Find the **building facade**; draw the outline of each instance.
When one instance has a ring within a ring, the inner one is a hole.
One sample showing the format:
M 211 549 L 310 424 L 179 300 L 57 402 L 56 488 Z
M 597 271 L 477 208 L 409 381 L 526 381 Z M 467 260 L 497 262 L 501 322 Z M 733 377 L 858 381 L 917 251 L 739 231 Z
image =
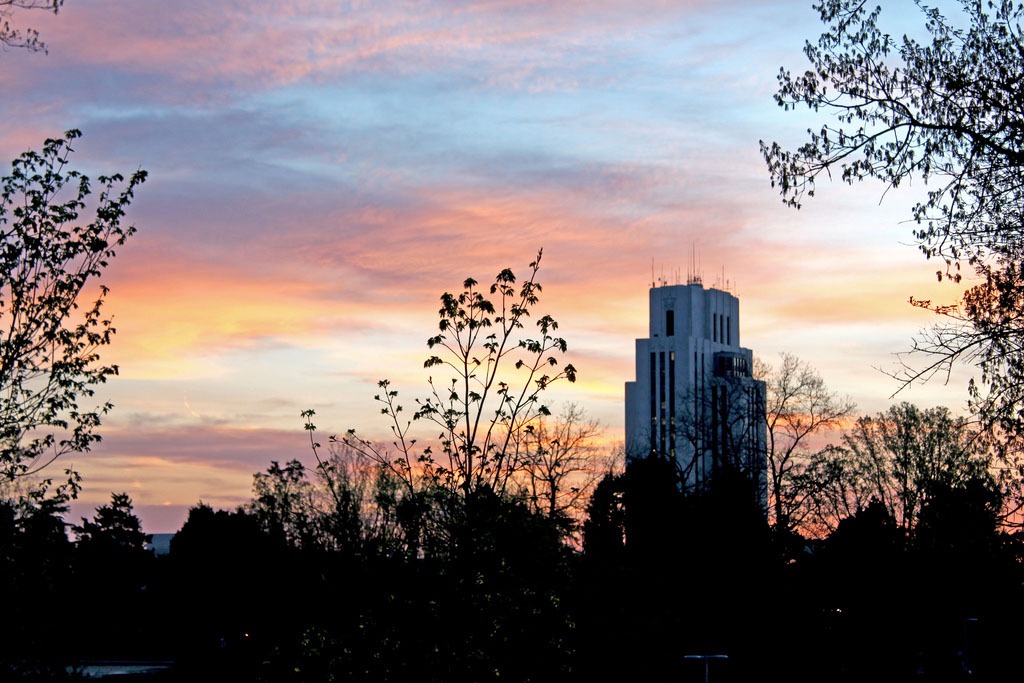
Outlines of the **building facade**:
M 676 459 L 685 486 L 699 488 L 709 483 L 716 469 L 727 465 L 751 474 L 764 486 L 766 427 L 764 417 L 765 383 L 752 378 L 753 352 L 740 346 L 739 301 L 733 294 L 713 288 L 707 289 L 696 279 L 685 285 L 667 285 L 651 287 L 649 337 L 636 340 L 636 380 L 625 384 L 626 457 L 641 457 L 655 453 Z

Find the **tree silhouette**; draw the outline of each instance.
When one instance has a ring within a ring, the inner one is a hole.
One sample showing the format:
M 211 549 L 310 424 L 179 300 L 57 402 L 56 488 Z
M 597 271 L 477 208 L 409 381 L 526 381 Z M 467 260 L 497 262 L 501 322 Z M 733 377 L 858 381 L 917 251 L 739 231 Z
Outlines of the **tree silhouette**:
M 144 624 L 152 605 L 152 587 L 155 557 L 146 546 L 153 538 L 143 532 L 139 518 L 134 514 L 132 500 L 126 493 L 112 493 L 110 503 L 97 507 L 92 520 L 83 518 L 81 525 L 71 526 L 76 538 L 74 558 L 74 586 L 82 612 L 92 615 L 92 628 L 75 640 L 74 648 L 82 657 L 115 659 L 131 652 L 137 657 L 148 649 Z
M 83 518 L 80 526 L 73 527 L 79 549 L 92 553 L 137 553 L 146 551 L 146 546 L 152 539 L 151 535 L 144 534 L 139 518 L 133 513 L 133 503 L 127 493 L 114 493 L 111 497 L 111 504 L 99 506 L 92 521 Z
M 10 19 L 14 9 L 40 9 L 57 14 L 64 0 L 0 0 L 0 45 L 18 48 L 25 48 L 31 51 L 45 51 L 46 47 L 39 37 L 38 31 L 30 28 L 24 29 L 18 29 L 10 24 Z
M 576 369 L 569 363 L 559 368 L 558 354 L 565 354 L 568 343 L 556 334 L 559 324 L 547 314 L 536 320 L 537 338 L 528 338 L 522 331 L 538 302 L 542 288 L 537 278 L 542 252 L 537 257 L 530 265 L 530 276 L 517 285 L 517 277 L 507 268 L 498 273 L 490 287 L 481 288 L 474 278 L 465 279 L 461 294 L 443 293 L 437 334 L 427 340 L 428 347 L 444 354 L 428 356 L 423 367 L 449 370 L 454 376 L 444 383 L 429 379 L 429 396 L 418 400 L 413 419 L 424 420 L 439 429 L 440 463 L 430 446 L 417 452 L 415 439 L 410 437 L 411 420 L 403 422 L 397 393 L 386 379 L 378 384 L 382 391 L 375 397 L 390 420 L 397 454 L 388 452 L 350 432 L 340 440 L 387 468 L 414 494 L 420 473 L 430 484 L 467 494 L 480 485 L 504 496 L 527 457 L 527 440 L 532 434 L 531 426 L 551 411 L 541 402 L 541 394 L 552 384 L 561 380 L 575 381 Z M 308 420 L 306 429 L 316 429 Z
M 822 377 L 805 362 L 789 354 L 782 354 L 780 363 L 775 367 L 764 365 L 759 373 L 766 383 L 765 419 L 767 430 L 767 469 L 769 510 L 774 530 L 782 536 L 799 530 L 810 511 L 805 503 L 814 490 L 812 479 L 802 476 L 815 449 L 808 443 L 815 435 L 840 426 L 843 419 L 852 413 L 854 405 L 849 398 L 843 398 L 827 388 Z
M 975 363 L 983 372 L 969 386 L 971 406 L 987 426 L 1019 451 L 1024 427 L 1024 329 L 1020 313 L 1024 299 L 1024 243 L 1020 228 L 1024 210 L 1024 185 L 1020 181 L 1024 160 L 1024 109 L 1020 105 L 1020 75 L 1024 70 L 1021 30 L 1024 5 L 1009 1 L 961 0 L 959 11 L 944 15 L 939 9 L 918 3 L 928 40 L 923 43 L 904 35 L 902 41 L 880 28 L 881 6 L 872 10 L 861 0 L 826 0 L 814 5 L 826 27 L 817 42 L 804 46 L 811 68 L 799 75 L 781 69 L 776 102 L 786 110 L 802 105 L 833 117 L 795 151 L 761 141 L 761 150 L 773 179 L 787 204 L 795 206 L 814 194 L 816 179 L 836 173 L 847 184 L 876 178 L 892 189 L 920 178 L 929 188 L 910 215 L 918 227 L 914 233 L 924 254 L 945 261 L 936 276 L 960 281 L 962 264 L 974 269 L 984 282 L 968 289 L 960 304 L 946 305 L 911 298 L 911 303 L 947 316 L 947 322 L 924 330 L 913 346 L 917 353 L 899 376 L 905 385 L 940 372 L 949 373 L 957 359 Z M 1014 459 L 1008 464 L 1024 474 L 1021 463 Z
M 87 451 L 101 436 L 95 431 L 112 404 L 80 405 L 93 397 L 96 387 L 118 372 L 117 365 L 102 365 L 99 350 L 110 343 L 115 330 L 101 308 L 107 289 L 100 285 L 98 298 L 83 309 L 79 298 L 92 286 L 135 228 L 121 224 L 136 187 L 146 179 L 145 171 L 136 172 L 126 181 L 119 175 L 98 177 L 100 188 L 92 219 L 85 223 L 86 202 L 92 190 L 89 178 L 68 167 L 73 142 L 81 133 L 71 130 L 61 139 L 46 140 L 42 152 L 28 151 L 13 162 L 11 173 L 0 181 L 0 345 L 0 487 L 38 472 L 65 453 Z M 67 472 L 70 485 L 63 490 L 75 493 L 74 473 Z
M 70 588 L 72 550 L 62 517 L 67 510 L 67 494 L 49 492 L 45 485 L 32 487 L 26 496 L 0 499 L 0 611 L 4 616 L 0 623 L 0 678 L 46 680 L 65 676 L 70 657 L 63 635 L 65 628 L 64 620 L 55 617 L 79 605 L 78 598 Z
M 523 439 L 522 472 L 515 477 L 520 484 L 521 493 L 535 510 L 555 519 L 560 517 L 569 521 L 580 513 L 596 483 L 603 476 L 602 459 L 594 442 L 603 429 L 596 420 L 588 419 L 583 408 L 576 403 L 567 403 L 557 416 L 543 417 L 527 427 Z

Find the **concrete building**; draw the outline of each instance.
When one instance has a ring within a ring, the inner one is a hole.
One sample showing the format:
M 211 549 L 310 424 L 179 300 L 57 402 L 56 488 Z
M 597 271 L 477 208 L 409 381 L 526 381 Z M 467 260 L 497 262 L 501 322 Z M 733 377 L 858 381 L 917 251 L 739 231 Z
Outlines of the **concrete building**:
M 764 419 L 765 383 L 752 378 L 753 352 L 740 346 L 739 300 L 730 293 L 712 288 L 706 289 L 697 277 L 687 284 L 654 286 L 650 291 L 649 338 L 636 340 L 636 380 L 625 384 L 626 457 L 640 457 L 656 453 L 675 458 L 687 487 L 702 487 L 709 482 L 716 468 L 729 464 L 751 474 L 764 484 L 766 427 Z

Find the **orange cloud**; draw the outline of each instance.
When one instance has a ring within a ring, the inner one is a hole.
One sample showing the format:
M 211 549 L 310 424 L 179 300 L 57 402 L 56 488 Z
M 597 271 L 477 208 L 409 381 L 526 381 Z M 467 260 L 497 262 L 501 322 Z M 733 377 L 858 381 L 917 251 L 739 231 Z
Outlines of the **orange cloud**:
M 80 499 L 83 503 L 101 503 L 109 500 L 109 493 L 124 490 L 131 494 L 136 503 L 146 505 L 192 505 L 201 499 L 214 505 L 233 506 L 248 499 L 253 474 L 267 468 L 272 460 L 284 461 L 296 458 L 308 463 L 312 461 L 307 435 L 301 430 L 246 429 L 228 426 L 196 426 L 146 429 L 138 426 L 127 428 L 105 425 L 103 430 L 104 438 L 91 452 L 60 460 L 60 466 L 73 467 L 83 475 L 85 488 Z
M 181 375 L 184 369 L 196 363 L 196 353 L 213 354 L 231 347 L 250 345 L 254 340 L 297 337 L 307 334 L 323 321 L 325 312 L 308 288 L 299 283 L 269 283 L 256 278 L 242 279 L 235 276 L 200 271 L 185 273 L 179 271 L 176 275 L 161 273 L 116 290 L 110 296 L 107 310 L 115 312 L 116 355 L 131 377 L 140 366 L 161 374 Z

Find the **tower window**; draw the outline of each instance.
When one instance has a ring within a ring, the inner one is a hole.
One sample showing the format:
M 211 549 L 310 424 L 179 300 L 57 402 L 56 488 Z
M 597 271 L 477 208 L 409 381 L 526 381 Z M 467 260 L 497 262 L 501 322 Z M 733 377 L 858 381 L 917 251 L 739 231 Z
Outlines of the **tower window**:
M 653 425 L 656 417 L 656 356 L 654 352 L 650 352 L 650 414 Z
M 726 318 L 726 339 L 727 343 L 731 345 L 731 317 Z
M 666 395 L 665 386 L 665 352 L 659 352 L 658 362 L 659 368 L 658 376 L 659 384 L 660 412 L 660 426 L 658 443 L 659 445 L 659 452 L 664 453 L 666 449 L 666 438 L 665 429 L 666 425 L 665 406 Z
M 670 417 L 669 432 L 669 449 L 674 457 L 675 451 L 676 430 L 675 425 L 675 354 L 674 351 L 669 353 L 669 413 Z
M 713 341 L 718 341 L 717 337 L 718 321 L 718 314 L 713 312 L 713 316 L 712 331 Z
M 674 311 L 669 309 L 666 313 L 666 336 L 674 336 Z

